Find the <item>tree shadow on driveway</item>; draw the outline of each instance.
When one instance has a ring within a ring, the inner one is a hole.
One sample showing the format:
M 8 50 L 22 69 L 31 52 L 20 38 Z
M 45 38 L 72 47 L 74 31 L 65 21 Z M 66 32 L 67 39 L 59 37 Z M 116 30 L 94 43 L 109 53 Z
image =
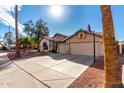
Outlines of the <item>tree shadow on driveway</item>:
M 8 59 L 6 55 L 2 55 L 1 57 L 0 55 L 0 71 L 5 70 L 11 68 L 11 66 L 10 66 L 13 62 Z

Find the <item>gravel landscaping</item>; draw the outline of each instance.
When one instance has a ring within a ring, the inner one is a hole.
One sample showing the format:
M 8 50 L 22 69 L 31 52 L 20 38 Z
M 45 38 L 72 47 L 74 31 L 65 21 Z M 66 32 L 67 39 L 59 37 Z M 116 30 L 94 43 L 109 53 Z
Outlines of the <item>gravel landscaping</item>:
M 37 52 L 37 50 L 29 50 L 25 51 L 20 51 L 20 58 L 15 58 L 15 56 L 16 52 L 14 51 L 9 52 L 7 55 L 10 60 L 16 60 L 26 58 L 30 58 L 38 56 L 41 56 L 41 53 Z
M 87 67 L 87 71 L 86 69 L 85 72 L 80 75 L 69 87 L 70 88 L 103 88 L 104 73 L 104 59 L 105 58 L 101 57 L 97 59 L 95 63 L 93 63 L 88 69 Z M 124 63 L 124 57 L 122 56 L 120 56 L 119 59 L 119 60 L 123 66 Z

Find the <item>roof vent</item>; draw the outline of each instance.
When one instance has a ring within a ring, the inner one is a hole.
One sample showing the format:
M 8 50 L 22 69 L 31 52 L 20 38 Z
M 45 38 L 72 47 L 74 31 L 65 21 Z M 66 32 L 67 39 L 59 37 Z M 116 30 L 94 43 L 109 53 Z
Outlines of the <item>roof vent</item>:
M 88 24 L 87 28 L 89 32 L 93 32 L 91 30 L 91 26 Z

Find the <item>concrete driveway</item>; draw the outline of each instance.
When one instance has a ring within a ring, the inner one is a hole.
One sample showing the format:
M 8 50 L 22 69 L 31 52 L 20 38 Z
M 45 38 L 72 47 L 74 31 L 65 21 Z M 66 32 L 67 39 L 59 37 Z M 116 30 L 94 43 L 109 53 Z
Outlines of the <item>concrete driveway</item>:
M 57 54 L 53 54 L 51 53 L 45 56 L 37 57 L 24 60 L 19 61 L 21 62 L 16 61 L 18 62 L 15 61 L 15 64 L 24 70 L 28 73 L 29 73 L 39 80 L 40 81 L 41 81 L 45 84 L 50 87 L 68 87 L 81 73 L 85 71 L 88 66 L 92 64 L 93 57 L 89 56 L 79 56 L 73 55 Z
M 49 53 L 48 55 L 44 56 L 35 57 L 27 59 L 23 59 L 12 62 L 14 63 L 8 66 L 12 66 L 2 72 L 0 72 L 0 84 L 1 82 L 6 83 L 8 83 L 8 86 L 6 87 L 45 87 L 60 88 L 64 88 L 69 86 L 80 74 L 86 70 L 88 66 L 92 64 L 93 60 L 93 57 L 89 56 L 81 56 L 71 55 L 59 54 L 55 54 Z M 8 73 L 10 74 L 5 74 Z M 5 75 L 2 75 L 3 74 Z

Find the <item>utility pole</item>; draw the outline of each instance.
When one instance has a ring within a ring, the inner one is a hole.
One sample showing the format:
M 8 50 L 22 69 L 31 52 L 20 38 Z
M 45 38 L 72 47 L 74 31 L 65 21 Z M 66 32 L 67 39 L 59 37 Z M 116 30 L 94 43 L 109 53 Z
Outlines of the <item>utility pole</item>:
M 19 37 L 18 33 L 19 35 L 18 30 L 18 5 L 15 5 L 15 24 L 16 36 L 16 57 L 20 57 L 19 47 L 20 49 L 19 45 L 19 38 L 17 37 Z
M 11 51 L 11 39 L 10 32 L 11 34 L 10 29 L 10 22 L 9 25 L 9 46 Z

